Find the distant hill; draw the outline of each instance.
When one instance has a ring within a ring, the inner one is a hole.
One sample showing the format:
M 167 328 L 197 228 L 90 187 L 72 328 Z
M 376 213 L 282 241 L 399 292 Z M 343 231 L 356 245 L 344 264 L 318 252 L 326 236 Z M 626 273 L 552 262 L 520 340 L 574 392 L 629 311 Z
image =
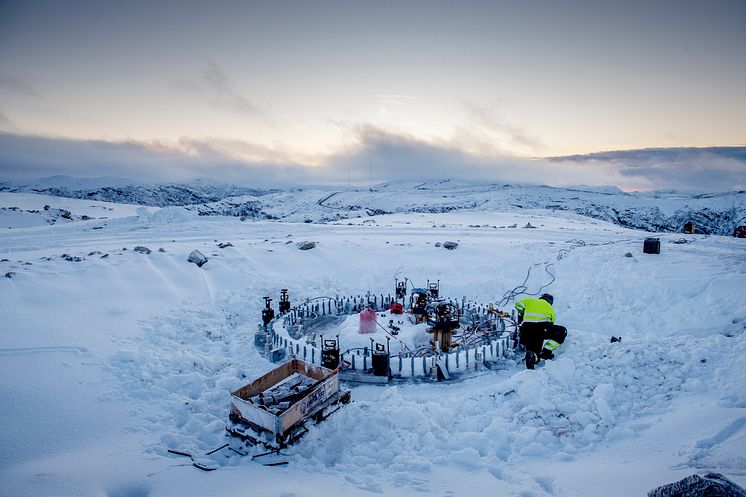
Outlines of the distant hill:
M 490 211 L 517 211 L 541 209 L 557 212 L 569 212 L 613 223 L 624 227 L 653 232 L 682 232 L 684 223 L 695 222 L 698 233 L 730 235 L 736 225 L 746 225 L 746 191 L 707 193 L 666 191 L 628 193 L 613 187 L 585 187 L 561 188 L 542 186 L 502 184 L 478 184 L 461 181 L 410 182 L 392 181 L 369 188 L 336 191 L 321 187 L 263 190 L 237 186 L 200 183 L 155 185 L 125 184 L 116 179 L 113 186 L 106 186 L 102 179 L 84 180 L 57 177 L 23 185 L 0 182 L 0 191 L 40 193 L 63 197 L 160 207 L 179 206 L 203 216 L 219 215 L 240 217 L 244 219 L 273 219 L 291 222 L 324 223 L 337 222 L 348 219 L 410 212 L 433 213 L 467 210 Z
M 241 186 L 216 183 L 150 184 L 119 178 L 78 178 L 66 176 L 54 176 L 29 182 L 18 183 L 14 182 L 0 182 L 0 191 L 39 193 L 61 197 L 160 207 L 192 205 L 219 201 L 228 197 L 261 195 L 269 191 Z

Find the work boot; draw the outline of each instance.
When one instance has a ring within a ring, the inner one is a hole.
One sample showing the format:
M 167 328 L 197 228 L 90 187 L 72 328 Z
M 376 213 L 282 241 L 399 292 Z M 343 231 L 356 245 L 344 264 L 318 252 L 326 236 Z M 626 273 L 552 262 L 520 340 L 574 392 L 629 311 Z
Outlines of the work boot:
M 540 355 L 541 359 L 549 360 L 554 358 L 554 354 L 553 351 L 547 348 L 543 348 Z
M 539 362 L 539 358 L 534 352 L 527 350 L 525 356 L 526 368 L 529 369 L 533 370 L 535 365 L 535 364 Z

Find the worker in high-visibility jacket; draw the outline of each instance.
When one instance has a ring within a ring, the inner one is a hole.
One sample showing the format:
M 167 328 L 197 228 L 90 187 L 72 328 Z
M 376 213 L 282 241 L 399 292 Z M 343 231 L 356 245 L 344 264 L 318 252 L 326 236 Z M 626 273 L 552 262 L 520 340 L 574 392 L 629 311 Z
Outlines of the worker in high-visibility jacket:
M 525 298 L 515 303 L 518 314 L 518 321 L 520 325 L 520 341 L 526 349 L 526 367 L 534 370 L 534 365 L 542 359 L 553 359 L 555 350 L 564 342 L 567 335 L 567 328 L 554 324 L 555 314 L 553 307 L 553 296 L 549 294 L 544 294 L 537 298 Z

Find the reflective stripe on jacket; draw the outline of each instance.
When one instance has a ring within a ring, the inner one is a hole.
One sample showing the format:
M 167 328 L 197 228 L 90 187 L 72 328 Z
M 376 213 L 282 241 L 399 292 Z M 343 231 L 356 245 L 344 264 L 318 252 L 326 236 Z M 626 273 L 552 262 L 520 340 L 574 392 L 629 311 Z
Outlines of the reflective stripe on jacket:
M 555 315 L 552 306 L 546 301 L 542 299 L 532 298 L 525 298 L 515 303 L 515 306 L 518 311 L 523 317 L 523 322 L 549 322 L 554 323 Z

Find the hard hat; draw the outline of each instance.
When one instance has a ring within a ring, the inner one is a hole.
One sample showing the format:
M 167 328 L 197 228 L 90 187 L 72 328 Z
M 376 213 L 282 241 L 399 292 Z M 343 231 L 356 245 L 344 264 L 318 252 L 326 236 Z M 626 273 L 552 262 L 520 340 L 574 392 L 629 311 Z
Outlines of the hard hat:
M 546 294 L 542 294 L 539 298 L 544 300 L 548 302 L 551 306 L 553 303 L 553 297 L 551 294 L 545 293 Z

